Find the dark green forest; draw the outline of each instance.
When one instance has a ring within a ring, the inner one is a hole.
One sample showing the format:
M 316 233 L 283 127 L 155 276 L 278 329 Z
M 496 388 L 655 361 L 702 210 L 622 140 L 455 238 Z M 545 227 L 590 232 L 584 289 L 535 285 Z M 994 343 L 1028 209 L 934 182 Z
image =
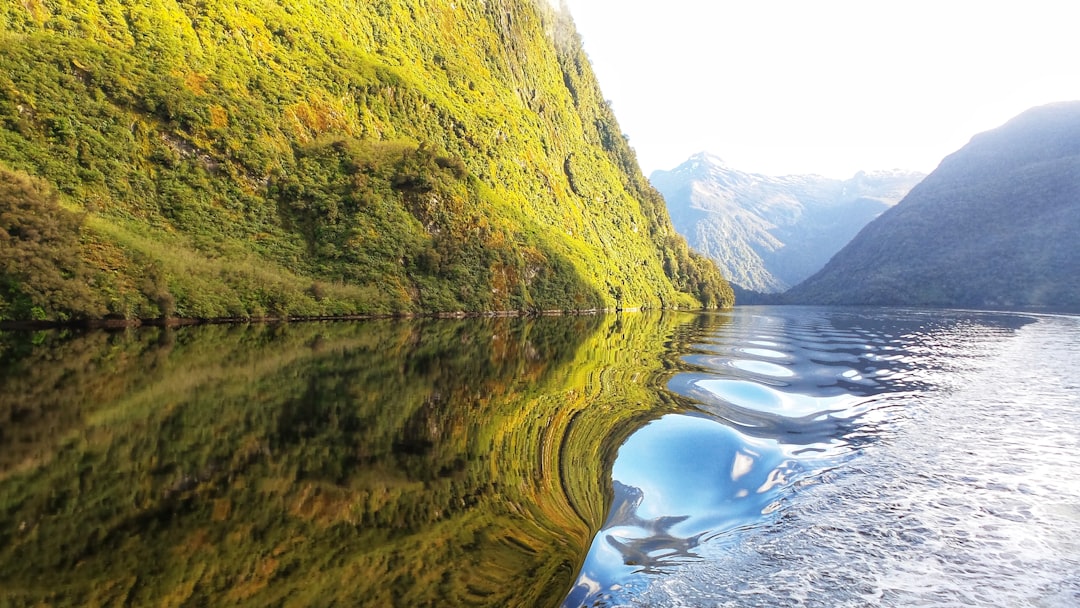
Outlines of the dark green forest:
M 463 0 L 449 4 L 383 0 L 346 5 L 298 2 L 29 0 L 0 6 L 0 320 L 71 321 L 109 319 L 306 317 L 328 315 L 730 306 L 733 294 L 712 263 L 693 253 L 672 228 L 662 197 L 649 186 L 598 85 L 570 17 L 534 0 Z

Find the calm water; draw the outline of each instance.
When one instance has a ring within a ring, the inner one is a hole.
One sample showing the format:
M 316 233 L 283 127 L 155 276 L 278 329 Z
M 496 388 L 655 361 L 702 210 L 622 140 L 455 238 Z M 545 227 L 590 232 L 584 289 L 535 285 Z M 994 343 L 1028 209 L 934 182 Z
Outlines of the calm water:
M 743 606 L 1076 606 L 1080 597 L 1080 318 L 980 313 L 750 307 L 732 313 L 211 327 L 72 334 L 48 332 L 0 335 L 0 605 Z

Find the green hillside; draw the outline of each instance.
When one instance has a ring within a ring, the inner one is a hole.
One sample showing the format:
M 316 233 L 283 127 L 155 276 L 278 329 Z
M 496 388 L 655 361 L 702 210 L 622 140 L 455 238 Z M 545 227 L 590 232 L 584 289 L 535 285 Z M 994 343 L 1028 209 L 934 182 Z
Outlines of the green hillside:
M 0 320 L 188 317 L 195 318 L 385 314 L 443 311 L 562 310 L 625 307 L 711 307 L 731 305 L 732 292 L 711 263 L 689 251 L 670 223 L 662 198 L 649 186 L 599 89 L 570 18 L 532 0 L 384 1 L 327 4 L 311 1 L 29 0 L 0 7 Z

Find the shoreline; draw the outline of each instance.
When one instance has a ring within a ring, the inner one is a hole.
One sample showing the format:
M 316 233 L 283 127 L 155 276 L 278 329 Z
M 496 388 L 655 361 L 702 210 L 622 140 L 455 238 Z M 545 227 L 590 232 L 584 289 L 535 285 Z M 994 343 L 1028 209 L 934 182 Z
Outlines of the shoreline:
M 275 324 L 300 322 L 364 321 L 386 319 L 444 319 L 493 318 L 590 315 L 627 312 L 641 312 L 642 308 L 596 308 L 592 309 L 560 310 L 457 311 L 447 312 L 421 312 L 303 316 L 227 317 L 204 318 L 175 317 L 140 319 L 93 319 L 73 321 L 35 321 L 31 320 L 9 321 L 0 321 L 0 331 L 18 331 L 60 329 L 95 329 L 116 330 L 143 327 L 176 327 L 202 325 L 241 324 Z

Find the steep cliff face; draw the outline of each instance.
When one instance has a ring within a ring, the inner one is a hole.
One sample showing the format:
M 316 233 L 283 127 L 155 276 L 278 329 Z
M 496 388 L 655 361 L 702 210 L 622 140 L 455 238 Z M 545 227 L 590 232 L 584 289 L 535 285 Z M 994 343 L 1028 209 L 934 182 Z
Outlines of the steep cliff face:
M 803 280 L 818 270 L 869 221 L 897 202 L 924 176 L 920 173 L 896 171 L 860 173 L 847 180 L 832 179 L 816 175 L 771 176 L 744 172 L 728 166 L 715 156 L 701 152 L 670 171 L 655 171 L 651 177 L 652 183 L 664 194 L 676 229 L 687 238 L 692 246 L 718 263 L 726 277 L 738 287 L 766 293 L 779 292 Z
M 62 232 L 45 239 L 5 219 L 7 251 L 0 262 L 0 319 L 71 319 L 99 317 L 234 317 L 471 310 L 527 310 L 730 305 L 732 293 L 713 265 L 691 253 L 672 227 L 660 196 L 649 186 L 600 91 L 569 16 L 533 0 L 462 0 L 450 3 L 384 1 L 339 4 L 208 0 L 196 3 L 65 0 L 8 4 L 0 8 L 0 168 L 12 189 L 34 191 L 30 208 L 0 196 L 0 214 L 54 217 Z M 38 289 L 26 258 L 61 275 L 56 289 Z
M 946 158 L 939 167 L 898 204 L 868 225 L 817 274 L 793 289 L 784 296 L 792 302 L 990 307 L 1039 307 L 1080 311 L 1080 249 L 1076 236 L 1080 231 L 1080 102 L 1068 102 L 1033 108 L 998 128 L 975 136 L 968 145 Z

